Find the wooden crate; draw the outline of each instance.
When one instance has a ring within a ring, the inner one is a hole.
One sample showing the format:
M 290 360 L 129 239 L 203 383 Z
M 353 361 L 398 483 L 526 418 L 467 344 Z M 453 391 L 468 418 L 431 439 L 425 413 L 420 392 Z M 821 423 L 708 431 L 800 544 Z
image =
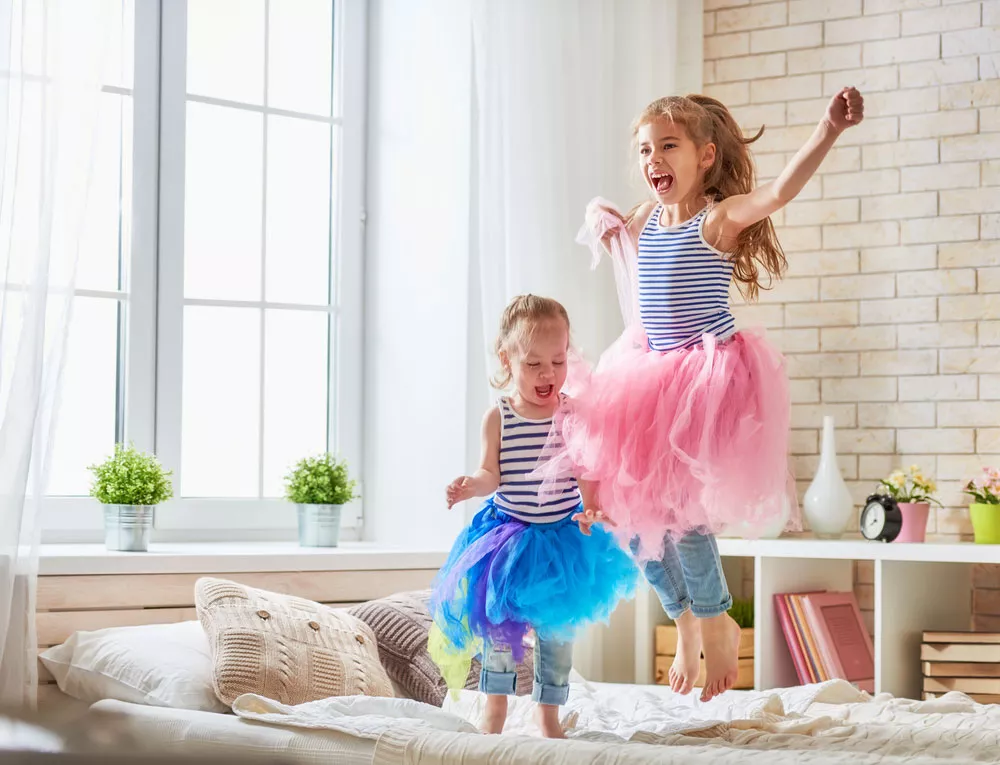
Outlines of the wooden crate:
M 661 625 L 656 627 L 654 644 L 655 643 L 654 675 L 656 684 L 669 684 L 668 672 L 676 654 L 677 644 L 677 628 L 672 625 Z M 739 673 L 734 689 L 746 690 L 754 688 L 754 629 L 744 629 L 741 634 L 738 656 L 739 664 Z M 703 658 L 696 686 L 703 686 L 705 678 L 705 666 Z

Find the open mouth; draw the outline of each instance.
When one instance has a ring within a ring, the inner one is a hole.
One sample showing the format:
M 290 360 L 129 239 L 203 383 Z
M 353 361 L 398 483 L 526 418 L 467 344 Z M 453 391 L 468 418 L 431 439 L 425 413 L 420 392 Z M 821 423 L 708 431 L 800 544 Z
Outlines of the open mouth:
M 535 391 L 537 396 L 542 399 L 546 399 L 554 394 L 555 390 L 553 385 L 549 385 L 547 386 L 536 386 Z
M 672 188 L 674 181 L 674 177 L 668 173 L 659 173 L 651 172 L 649 175 L 650 180 L 657 193 L 662 195 L 667 193 Z

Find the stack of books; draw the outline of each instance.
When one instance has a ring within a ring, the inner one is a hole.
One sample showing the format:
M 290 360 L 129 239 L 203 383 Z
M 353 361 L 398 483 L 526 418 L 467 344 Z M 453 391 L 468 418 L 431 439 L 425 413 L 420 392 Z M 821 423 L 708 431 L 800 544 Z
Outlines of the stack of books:
M 853 592 L 809 592 L 780 594 L 775 595 L 775 604 L 783 632 L 800 684 L 808 684 L 822 682 L 832 679 L 843 679 L 870 693 L 874 693 L 874 649 Z
M 924 699 L 933 699 L 952 691 L 962 692 L 981 704 L 1000 704 L 1000 633 L 950 632 L 924 632 L 921 650 Z

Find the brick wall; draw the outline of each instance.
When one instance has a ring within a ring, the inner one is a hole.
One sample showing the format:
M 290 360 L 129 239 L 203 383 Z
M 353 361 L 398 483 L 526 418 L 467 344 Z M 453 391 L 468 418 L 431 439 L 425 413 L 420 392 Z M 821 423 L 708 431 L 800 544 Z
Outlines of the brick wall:
M 775 220 L 789 261 L 788 278 L 754 305 L 736 308 L 741 324 L 763 325 L 787 356 L 793 397 L 793 462 L 803 490 L 815 473 L 823 413 L 836 416 L 840 467 L 858 504 L 892 467 L 917 463 L 938 480 L 944 508 L 931 515 L 929 534 L 954 541 L 972 534 L 960 483 L 984 464 L 1000 464 L 1000 78 L 1000 0 L 791 0 L 776 2 L 705 0 L 705 92 L 727 103 L 746 129 L 769 128 L 755 148 L 760 179 L 772 179 L 808 137 L 833 93 L 846 84 L 860 88 L 866 97 L 866 122 L 844 134 L 810 184 Z M 984 588 L 974 596 L 979 614 L 1000 614 L 1000 592 Z M 977 571 L 977 583 L 1000 587 L 995 571 Z M 863 599 L 871 585 L 862 567 L 858 587 Z

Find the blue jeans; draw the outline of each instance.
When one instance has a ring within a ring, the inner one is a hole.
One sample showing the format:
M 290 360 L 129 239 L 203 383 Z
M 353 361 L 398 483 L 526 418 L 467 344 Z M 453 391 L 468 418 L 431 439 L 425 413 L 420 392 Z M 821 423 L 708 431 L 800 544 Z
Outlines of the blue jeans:
M 573 642 L 560 642 L 541 640 L 536 636 L 534 654 L 534 680 L 532 698 L 535 702 L 550 705 L 565 705 L 569 692 L 569 676 L 572 666 Z M 496 644 L 486 643 L 483 654 L 479 690 L 489 695 L 513 695 L 516 690 L 516 665 L 509 647 Z
M 643 573 L 657 595 L 668 617 L 674 621 L 689 609 L 696 617 L 703 618 L 717 616 L 727 612 L 732 606 L 732 598 L 728 589 L 715 537 L 691 532 L 676 540 L 666 538 L 663 559 L 647 561 L 642 567 Z M 634 556 L 638 549 L 638 538 L 629 543 Z

